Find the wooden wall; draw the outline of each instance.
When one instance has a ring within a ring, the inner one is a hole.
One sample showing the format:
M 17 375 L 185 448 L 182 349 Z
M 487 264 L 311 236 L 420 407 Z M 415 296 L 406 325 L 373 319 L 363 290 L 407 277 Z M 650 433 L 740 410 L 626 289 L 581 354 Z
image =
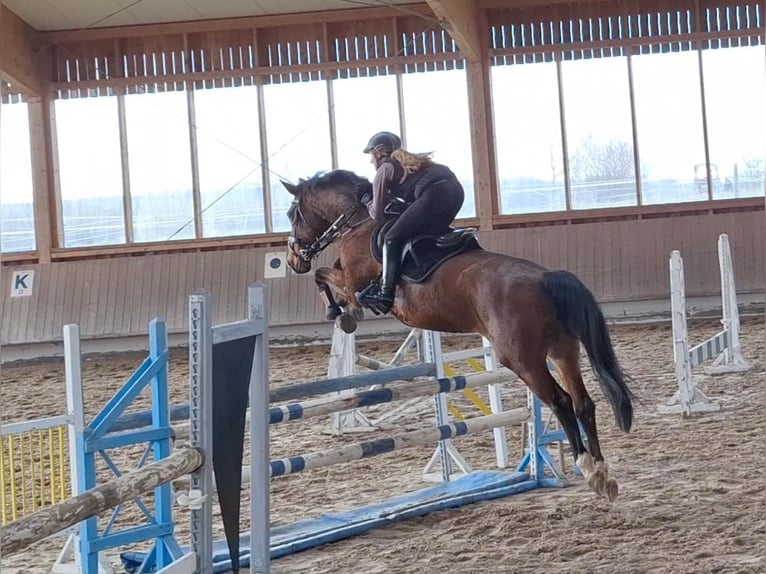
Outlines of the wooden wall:
M 187 295 L 199 287 L 210 291 L 215 299 L 214 323 L 244 318 L 246 311 L 246 287 L 263 276 L 265 253 L 274 249 L 250 248 L 198 253 L 177 253 L 55 263 L 2 268 L 0 343 L 7 345 L 60 341 L 63 324 L 79 323 L 83 338 L 120 337 L 145 334 L 148 321 L 156 315 L 166 319 L 169 332 L 185 332 Z M 727 232 L 732 243 L 737 292 L 763 292 L 766 275 L 764 268 L 764 211 L 752 213 L 734 213 L 495 230 L 480 235 L 485 248 L 532 259 L 552 268 L 565 268 L 579 275 L 602 302 L 668 298 L 668 260 L 671 249 L 679 249 L 684 257 L 687 294 L 694 297 L 720 293 L 717 260 L 717 234 Z M 265 280 L 272 287 L 271 324 L 278 325 L 321 323 L 324 313 L 311 276 L 297 276 L 288 270 L 286 278 Z M 11 270 L 35 270 L 33 294 L 28 297 L 10 297 Z M 319 261 L 326 265 L 333 253 L 329 253 Z

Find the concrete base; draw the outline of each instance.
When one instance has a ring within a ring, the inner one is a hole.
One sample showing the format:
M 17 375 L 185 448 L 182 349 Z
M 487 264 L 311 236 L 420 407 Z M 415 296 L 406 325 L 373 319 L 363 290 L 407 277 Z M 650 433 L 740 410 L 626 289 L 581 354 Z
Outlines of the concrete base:
M 664 322 L 670 319 L 670 298 L 661 300 L 606 302 L 600 304 L 608 322 L 614 324 L 649 323 Z M 333 330 L 333 322 L 324 322 L 300 325 L 270 325 L 270 344 L 275 347 L 330 344 Z M 96 339 L 83 339 L 81 345 L 82 355 L 133 351 L 142 352 L 147 350 L 147 337 L 143 335 L 132 337 L 108 337 Z M 368 341 L 407 335 L 410 329 L 392 317 L 375 317 L 369 314 L 359 324 L 356 334 L 357 341 Z M 44 342 L 35 344 L 15 345 L 2 345 L 0 360 L 3 364 L 14 361 L 63 356 L 63 344 L 59 342 Z M 687 318 L 691 320 L 703 318 L 720 318 L 722 313 L 720 296 L 687 298 Z M 764 314 L 766 309 L 764 293 L 738 294 L 739 312 L 741 317 Z M 188 343 L 188 335 L 184 332 L 168 333 L 169 347 L 185 347 Z

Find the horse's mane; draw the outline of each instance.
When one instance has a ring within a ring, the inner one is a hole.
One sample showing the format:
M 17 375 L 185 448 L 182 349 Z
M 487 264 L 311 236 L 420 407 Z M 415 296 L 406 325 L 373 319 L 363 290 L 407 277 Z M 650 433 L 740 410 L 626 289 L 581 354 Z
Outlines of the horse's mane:
M 371 194 L 372 186 L 371 182 L 367 179 L 347 170 L 338 169 L 327 172 L 319 172 L 308 179 L 300 179 L 301 195 L 321 193 L 325 189 L 332 189 L 340 195 L 356 204 L 360 204 L 362 196 L 366 193 Z M 288 209 L 287 216 L 291 223 L 295 224 L 299 216 L 303 218 L 300 202 L 296 199 Z
M 343 194 L 353 195 L 357 201 L 359 200 L 364 193 L 371 192 L 372 184 L 368 179 L 358 175 L 352 171 L 340 169 L 336 169 L 328 172 L 319 172 L 307 180 L 302 181 L 302 188 L 305 193 L 315 193 L 327 188 L 333 188 L 337 191 Z

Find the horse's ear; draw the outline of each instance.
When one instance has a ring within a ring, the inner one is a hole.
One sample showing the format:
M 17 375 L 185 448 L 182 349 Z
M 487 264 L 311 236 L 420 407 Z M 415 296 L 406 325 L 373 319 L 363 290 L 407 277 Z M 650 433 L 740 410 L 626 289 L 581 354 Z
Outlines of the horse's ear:
M 289 193 L 295 196 L 298 194 L 299 190 L 299 186 L 290 183 L 282 180 L 279 180 Z

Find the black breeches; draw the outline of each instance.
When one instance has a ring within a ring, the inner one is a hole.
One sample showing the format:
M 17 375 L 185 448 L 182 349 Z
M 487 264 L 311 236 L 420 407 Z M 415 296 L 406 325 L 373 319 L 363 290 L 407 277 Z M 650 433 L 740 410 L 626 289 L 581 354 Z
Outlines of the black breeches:
M 420 195 L 399 217 L 386 234 L 386 244 L 399 244 L 419 234 L 434 235 L 446 233 L 463 204 L 464 198 L 464 191 L 462 185 L 455 179 L 450 178 L 434 184 L 424 189 Z

